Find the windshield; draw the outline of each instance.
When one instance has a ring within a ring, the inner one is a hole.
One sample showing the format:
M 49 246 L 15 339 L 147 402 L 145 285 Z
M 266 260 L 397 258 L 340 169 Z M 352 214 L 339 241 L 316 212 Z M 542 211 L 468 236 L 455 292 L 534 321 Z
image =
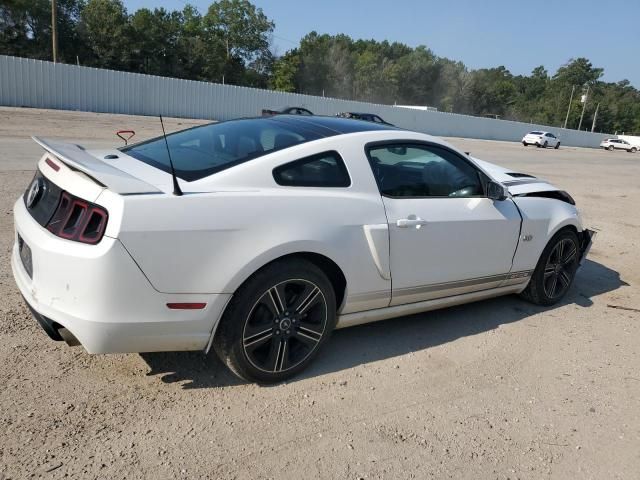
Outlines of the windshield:
M 180 178 L 186 181 L 194 181 L 244 162 L 291 146 L 325 137 L 326 133 L 322 134 L 299 126 L 266 119 L 246 119 L 205 125 L 167 135 L 167 140 L 176 174 Z M 152 140 L 121 149 L 125 153 L 143 162 L 169 173 L 171 172 L 167 148 L 163 136 Z

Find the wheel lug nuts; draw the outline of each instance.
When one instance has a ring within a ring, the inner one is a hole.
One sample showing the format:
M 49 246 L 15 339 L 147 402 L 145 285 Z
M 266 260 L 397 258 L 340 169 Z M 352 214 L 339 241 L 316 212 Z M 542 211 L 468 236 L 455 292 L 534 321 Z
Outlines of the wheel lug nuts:
M 286 333 L 288 336 L 290 334 L 290 330 L 287 330 Z
M 276 332 L 276 335 L 280 335 L 278 334 L 282 333 L 278 330 L 276 330 L 275 334 Z

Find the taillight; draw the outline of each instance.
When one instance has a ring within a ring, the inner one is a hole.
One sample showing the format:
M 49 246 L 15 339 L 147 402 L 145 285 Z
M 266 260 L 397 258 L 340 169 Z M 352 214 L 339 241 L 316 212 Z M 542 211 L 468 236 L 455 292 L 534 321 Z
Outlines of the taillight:
M 108 218 L 108 213 L 103 207 L 86 201 L 76 197 L 66 192 L 62 192 L 59 204 L 51 220 L 47 223 L 46 228 L 53 234 L 62 238 L 89 244 L 95 244 L 99 242 L 104 234 Z

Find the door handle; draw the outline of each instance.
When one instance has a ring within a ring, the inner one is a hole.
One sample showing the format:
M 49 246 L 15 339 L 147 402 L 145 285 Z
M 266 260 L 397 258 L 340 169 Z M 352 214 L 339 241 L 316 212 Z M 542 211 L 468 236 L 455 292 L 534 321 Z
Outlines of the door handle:
M 397 220 L 396 225 L 400 228 L 405 228 L 414 227 L 419 228 L 424 225 L 426 225 L 428 222 L 420 218 L 414 218 L 406 218 Z

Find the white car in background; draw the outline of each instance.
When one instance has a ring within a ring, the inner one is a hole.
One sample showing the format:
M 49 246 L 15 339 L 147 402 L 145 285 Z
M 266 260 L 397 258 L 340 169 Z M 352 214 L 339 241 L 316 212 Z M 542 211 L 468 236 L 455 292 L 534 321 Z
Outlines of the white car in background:
M 34 179 L 14 208 L 16 238 L 11 261 L 15 281 L 38 322 L 53 339 L 82 344 L 89 353 L 134 352 L 214 349 L 228 366 L 242 378 L 267 384 L 292 377 L 307 366 L 334 329 L 515 293 L 539 305 L 555 305 L 567 293 L 594 235 L 584 227 L 571 195 L 537 178 L 474 159 L 440 139 L 383 125 L 340 118 L 279 115 L 265 118 L 236 120 L 200 126 L 119 149 L 87 150 L 75 144 L 34 138 L 45 150 Z
M 638 149 L 625 140 L 619 139 L 605 139 L 600 143 L 600 147 L 607 150 L 612 151 L 617 149 L 624 150 L 631 153 L 635 153 Z
M 522 143 L 525 147 L 529 145 L 535 145 L 540 148 L 552 147 L 556 149 L 560 148 L 560 139 L 550 132 L 542 131 L 533 131 L 526 134 L 522 139 Z

